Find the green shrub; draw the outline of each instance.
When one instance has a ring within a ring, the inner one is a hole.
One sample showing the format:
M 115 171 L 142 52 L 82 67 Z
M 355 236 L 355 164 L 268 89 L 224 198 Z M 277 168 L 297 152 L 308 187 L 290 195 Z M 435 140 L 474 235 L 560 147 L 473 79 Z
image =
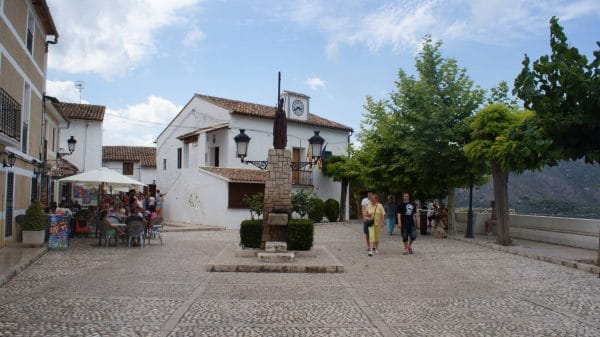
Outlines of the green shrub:
M 339 211 L 340 207 L 338 201 L 334 199 L 327 199 L 325 202 L 325 215 L 328 219 L 330 222 L 334 222 L 338 221 L 339 215 Z
M 293 193 L 291 197 L 293 211 L 299 214 L 302 219 L 308 212 L 311 198 L 312 199 L 316 196 L 311 192 L 307 193 L 302 190 Z
M 257 192 L 251 196 L 245 195 L 244 196 L 242 200 L 249 208 L 250 213 L 251 215 L 251 219 L 254 220 L 254 214 L 256 214 L 258 219 L 260 218 L 263 211 L 264 203 L 264 194 L 261 192 Z
M 21 227 L 22 230 L 27 231 L 39 231 L 45 229 L 46 221 L 46 217 L 41 205 L 39 202 L 35 201 L 27 208 L 24 221 Z
M 240 231 L 240 235 L 241 243 L 243 247 L 252 248 L 260 248 L 263 226 L 262 220 L 245 220 L 241 222 Z
M 321 222 L 323 218 L 325 210 L 325 206 L 324 201 L 316 197 L 310 200 L 308 211 L 308 217 L 314 222 Z
M 291 219 L 288 224 L 288 249 L 293 250 L 310 250 L 313 245 L 314 227 L 313 222 L 308 219 Z

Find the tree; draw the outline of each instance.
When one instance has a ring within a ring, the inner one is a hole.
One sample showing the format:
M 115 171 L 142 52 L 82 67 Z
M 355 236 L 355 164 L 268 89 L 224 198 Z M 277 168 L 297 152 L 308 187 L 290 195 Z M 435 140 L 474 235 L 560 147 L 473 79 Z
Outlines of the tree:
M 511 241 L 509 234 L 508 199 L 508 177 L 510 172 L 521 172 L 531 169 L 537 169 L 550 162 L 545 155 L 551 141 L 544 138 L 539 127 L 535 124 L 534 113 L 530 111 L 518 111 L 503 104 L 492 104 L 486 106 L 477 113 L 474 120 L 471 124 L 473 140 L 465 146 L 466 155 L 474 160 L 484 160 L 489 162 L 491 167 L 494 191 L 494 197 L 497 209 L 497 224 L 498 228 L 497 243 L 503 245 L 509 245 Z
M 552 140 L 552 152 L 557 158 L 574 160 L 582 158 L 588 163 L 600 163 L 600 49 L 593 52 L 594 60 L 589 63 L 587 57 L 579 53 L 578 49 L 568 45 L 566 36 L 556 17 L 550 19 L 550 40 L 551 54 L 542 56 L 530 66 L 530 60 L 526 54 L 523 63 L 523 69 L 516 79 L 513 92 L 525 102 L 525 107 L 536 112 L 536 119 L 546 136 Z M 600 248 L 597 262 L 600 266 Z M 600 42 L 595 43 L 600 47 Z
M 341 192 L 339 206 L 339 221 L 344 221 L 345 219 L 346 201 L 348 192 L 348 188 L 350 181 L 355 181 L 358 177 L 358 173 L 354 168 L 351 157 L 341 156 L 331 156 L 327 157 L 323 172 L 326 176 L 333 177 L 334 181 L 341 181 Z M 350 145 L 349 153 L 353 152 Z
M 403 70 L 399 70 L 396 91 L 392 92 L 389 100 L 375 100 L 368 96 L 365 106 L 366 113 L 358 137 L 362 146 L 356 157 L 361 164 L 361 177 L 363 185 L 374 187 L 382 191 L 394 194 L 409 191 L 416 197 L 424 199 L 446 196 L 456 187 L 467 186 L 472 175 L 478 176 L 482 174 L 481 167 L 470 162 L 464 153 L 463 147 L 468 141 L 470 134 L 470 119 L 483 101 L 484 90 L 474 85 L 463 68 L 459 68 L 455 59 L 443 57 L 440 52 L 441 42 L 433 42 L 430 36 L 426 36 L 421 51 L 416 59 L 415 65 L 417 76 L 410 75 Z

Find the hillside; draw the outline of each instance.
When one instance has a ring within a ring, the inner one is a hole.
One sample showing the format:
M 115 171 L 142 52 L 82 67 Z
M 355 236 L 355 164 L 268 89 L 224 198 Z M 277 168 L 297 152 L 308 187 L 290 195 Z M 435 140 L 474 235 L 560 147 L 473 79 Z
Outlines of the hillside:
M 511 174 L 509 178 L 509 205 L 519 214 L 555 215 L 568 217 L 589 218 L 600 218 L 600 165 L 592 165 L 586 164 L 582 161 L 563 161 L 557 166 L 544 168 L 540 171 L 529 171 L 519 175 Z M 473 207 L 489 207 L 489 203 L 493 198 L 493 188 L 490 176 L 490 182 L 474 190 Z M 457 193 L 457 207 L 468 207 L 468 189 L 459 189 Z

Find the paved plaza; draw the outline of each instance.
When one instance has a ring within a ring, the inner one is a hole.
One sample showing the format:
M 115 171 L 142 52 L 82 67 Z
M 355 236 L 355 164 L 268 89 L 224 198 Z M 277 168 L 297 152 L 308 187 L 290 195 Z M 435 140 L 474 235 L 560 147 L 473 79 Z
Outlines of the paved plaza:
M 71 248 L 62 252 L 50 251 L 0 288 L 0 336 L 361 336 L 600 336 L 600 278 L 593 274 L 456 240 L 427 237 L 419 238 L 413 255 L 403 255 L 399 236 L 382 236 L 382 254 L 367 257 L 361 224 L 331 224 L 316 226 L 316 244 L 326 247 L 344 266 L 344 274 L 215 273 L 207 272 L 207 264 L 228 245 L 235 244 L 239 239 L 238 231 L 164 232 L 164 245 L 153 244 L 144 248 L 98 247 L 94 239 L 75 239 Z

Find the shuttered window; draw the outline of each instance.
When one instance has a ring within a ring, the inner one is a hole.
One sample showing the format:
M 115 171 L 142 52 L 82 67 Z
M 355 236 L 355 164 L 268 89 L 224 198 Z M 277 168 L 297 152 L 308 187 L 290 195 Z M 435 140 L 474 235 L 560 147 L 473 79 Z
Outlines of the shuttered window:
M 14 173 L 9 171 L 7 175 L 6 188 L 6 193 L 5 216 L 5 237 L 9 237 L 12 236 L 13 222 L 13 205 L 14 199 L 13 201 L 14 193 Z
M 229 183 L 228 187 L 229 191 L 228 196 L 229 194 L 228 207 L 231 208 L 238 208 L 247 209 L 249 208 L 247 204 L 243 202 L 244 195 L 251 196 L 259 192 L 264 193 L 265 186 L 264 184 L 244 183 Z

